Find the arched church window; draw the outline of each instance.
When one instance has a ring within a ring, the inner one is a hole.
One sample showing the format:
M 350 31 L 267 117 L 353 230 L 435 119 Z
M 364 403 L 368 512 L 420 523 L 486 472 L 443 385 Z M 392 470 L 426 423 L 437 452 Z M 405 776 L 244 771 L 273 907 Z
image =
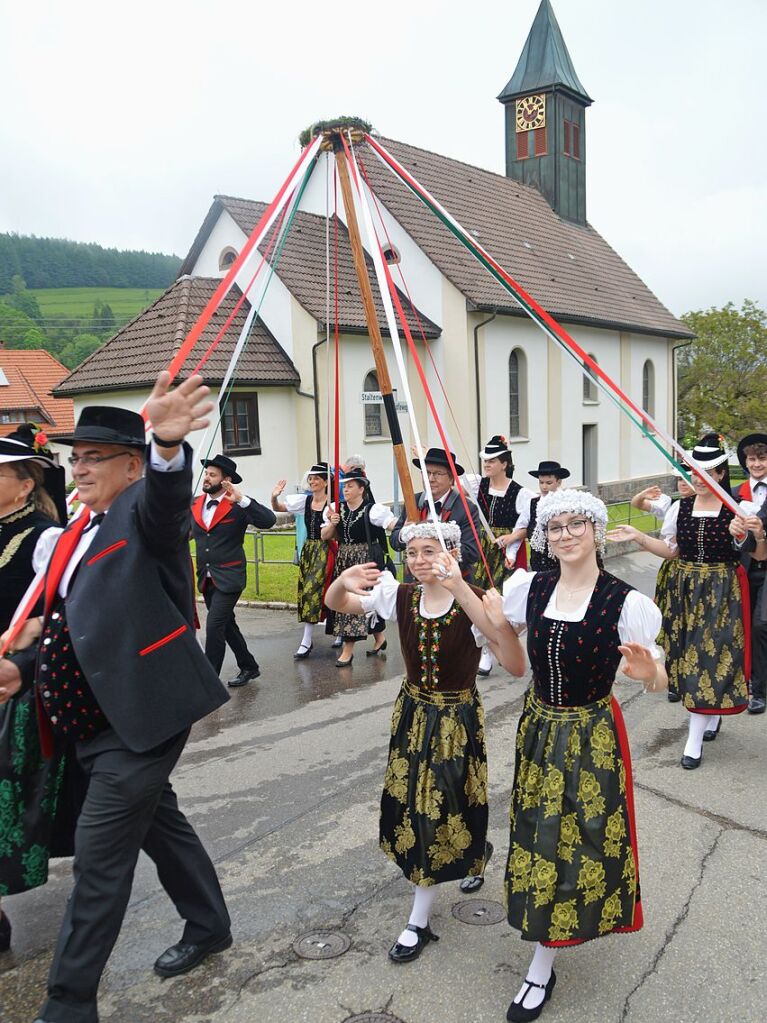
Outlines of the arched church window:
M 655 381 L 654 364 L 649 359 L 644 362 L 642 373 L 642 407 L 649 415 L 654 417 L 655 413 Z
M 400 254 L 396 247 L 392 245 L 386 245 L 383 249 L 383 256 L 386 263 L 391 266 L 399 264 L 401 260 Z
M 587 366 L 584 366 L 583 379 L 583 402 L 592 403 L 597 403 L 599 399 L 598 396 L 597 386 L 595 381 L 596 377 L 594 371 Z M 588 353 L 589 357 L 596 363 L 598 361 L 593 353 Z
M 510 354 L 508 371 L 509 381 L 509 433 L 512 438 L 526 437 L 528 432 L 527 427 L 527 363 L 525 353 L 520 348 L 514 348 Z
M 228 270 L 235 261 L 238 255 L 237 250 L 229 245 L 221 251 L 219 258 L 219 270 Z
M 377 373 L 372 369 L 365 376 L 363 385 L 364 399 L 363 405 L 364 411 L 364 431 L 365 439 L 384 439 L 390 436 L 381 398 Z M 372 396 L 379 394 L 377 399 Z

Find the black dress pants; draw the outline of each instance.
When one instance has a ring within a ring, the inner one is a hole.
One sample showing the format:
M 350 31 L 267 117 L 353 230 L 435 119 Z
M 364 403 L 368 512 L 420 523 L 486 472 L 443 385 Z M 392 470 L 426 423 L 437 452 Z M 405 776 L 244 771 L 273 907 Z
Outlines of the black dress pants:
M 203 595 L 207 609 L 205 654 L 216 672 L 220 674 L 224 659 L 226 643 L 230 646 L 240 670 L 256 670 L 259 666 L 249 650 L 236 622 L 234 608 L 242 592 L 226 593 L 220 591 L 209 578 L 204 584 Z
M 180 810 L 168 779 L 186 743 L 188 730 L 149 752 L 137 754 L 127 749 L 111 728 L 75 746 L 77 758 L 88 779 L 88 788 L 75 832 L 74 887 L 67 904 L 49 976 L 47 1000 L 39 1016 L 52 1023 L 98 1023 L 97 994 L 100 979 L 122 925 L 130 895 L 135 867 L 141 848 L 154 861 L 160 882 L 186 923 L 181 941 L 197 944 L 230 933 L 230 920 L 215 869 L 199 838 Z
M 752 661 L 751 694 L 764 698 L 767 694 L 767 622 L 761 620 L 760 600 L 762 589 L 765 584 L 765 569 L 757 569 L 751 566 L 748 576 L 752 616 L 752 641 L 751 645 Z

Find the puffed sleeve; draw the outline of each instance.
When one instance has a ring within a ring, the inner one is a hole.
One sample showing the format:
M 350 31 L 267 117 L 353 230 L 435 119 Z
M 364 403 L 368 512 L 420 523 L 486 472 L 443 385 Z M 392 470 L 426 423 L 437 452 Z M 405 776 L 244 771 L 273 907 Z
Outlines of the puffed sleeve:
M 513 627 L 519 631 L 520 627 L 526 627 L 527 602 L 531 583 L 535 573 L 519 568 L 503 583 L 503 608 L 505 617 Z
M 529 522 L 529 517 L 530 503 L 535 495 L 529 488 L 522 487 L 518 493 L 515 504 L 515 509 L 521 518 L 524 514 L 526 518 L 525 527 Z M 517 520 L 517 529 L 522 525 L 520 520 Z
M 663 519 L 665 516 L 672 503 L 672 500 L 670 496 L 666 494 L 661 494 L 660 497 L 650 503 L 649 512 L 659 519 Z
M 649 648 L 654 659 L 661 662 L 665 659 L 661 648 L 657 646 L 656 640 L 662 624 L 661 612 L 652 599 L 636 590 L 631 590 L 627 596 L 622 609 L 618 625 L 619 638 L 622 644 L 633 642 Z
M 669 549 L 674 553 L 678 548 L 676 538 L 679 509 L 679 502 L 677 501 L 672 503 L 665 513 L 660 531 L 660 538 L 664 540 Z
M 371 524 L 384 529 L 388 529 L 396 522 L 396 518 L 393 514 L 390 508 L 374 502 L 369 509 L 369 516 Z
M 46 568 L 58 539 L 63 530 L 59 527 L 50 527 L 42 532 L 39 536 L 32 555 L 32 567 L 35 574 Z
M 360 597 L 360 602 L 365 613 L 371 617 L 371 624 L 375 624 L 376 619 L 380 618 L 396 622 L 396 604 L 397 592 L 400 584 L 390 572 L 384 570 L 376 584 L 368 594 Z
M 305 510 L 307 494 L 296 494 L 282 495 L 282 500 L 288 512 L 294 515 L 303 514 Z

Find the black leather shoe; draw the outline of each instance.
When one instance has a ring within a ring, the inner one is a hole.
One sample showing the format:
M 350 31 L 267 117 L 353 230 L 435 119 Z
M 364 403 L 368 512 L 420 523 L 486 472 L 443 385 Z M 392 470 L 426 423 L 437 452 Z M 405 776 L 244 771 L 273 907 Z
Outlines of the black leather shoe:
M 12 930 L 10 921 L 6 914 L 0 911 L 0 953 L 10 950 L 11 945 L 11 936 Z
M 222 938 L 213 939 L 201 944 L 188 944 L 180 942 L 166 950 L 156 961 L 154 965 L 154 972 L 163 977 L 174 977 L 185 973 L 193 969 L 211 954 L 222 952 L 232 946 L 233 941 L 231 932 Z
M 767 704 L 764 696 L 758 695 L 752 695 L 749 700 L 748 709 L 748 713 L 753 714 L 761 714 L 765 713 L 765 709 Z
M 485 880 L 483 875 L 465 877 L 460 883 L 459 887 L 462 893 L 472 893 L 480 890 L 483 885 Z M 484 865 L 486 867 L 492 856 L 494 849 L 493 845 L 488 841 L 486 845 Z
M 491 672 L 492 668 L 478 668 L 477 673 L 476 673 L 478 677 L 482 677 L 484 678 L 489 676 Z
M 260 677 L 260 670 L 257 666 L 255 669 L 242 669 L 237 676 L 231 679 L 227 682 L 227 686 L 233 688 L 240 687 Z
M 535 984 L 526 978 L 525 983 L 528 987 L 519 1003 L 513 1000 L 509 1007 L 505 1018 L 511 1023 L 526 1023 L 539 1017 L 546 1003 L 551 997 L 556 981 L 556 975 L 553 969 L 547 985 Z M 545 992 L 543 1000 L 537 1007 L 530 1009 L 524 1007 L 524 1001 L 531 987 L 543 988 Z
M 721 727 L 722 720 L 720 715 L 719 723 L 718 721 L 716 728 L 706 729 L 703 734 L 703 741 L 706 742 L 714 741 L 716 739 Z
M 418 958 L 425 946 L 431 941 L 438 941 L 439 939 L 431 930 L 428 924 L 423 928 L 417 926 L 412 924 L 408 924 L 406 929 L 417 934 L 417 943 L 413 946 L 405 946 L 396 941 L 389 951 L 389 958 L 396 963 L 405 963 L 410 962 Z
M 373 656 L 377 656 L 385 651 L 387 647 L 387 640 L 384 640 L 382 644 L 378 648 L 374 648 L 366 650 L 366 656 L 370 657 Z
M 353 663 L 353 653 L 350 658 L 347 660 L 340 659 L 342 658 L 337 659 L 335 663 L 337 667 L 344 667 L 349 666 Z
M 293 660 L 301 660 L 307 658 L 311 653 L 313 649 L 313 644 L 310 644 L 308 647 L 303 644 L 301 644 L 298 651 L 293 655 Z
M 702 761 L 702 754 L 697 759 L 686 755 L 683 755 L 680 762 L 682 767 L 686 770 L 693 770 L 698 768 Z
M 681 696 L 676 692 L 669 690 L 667 693 L 668 702 L 676 703 L 681 701 Z

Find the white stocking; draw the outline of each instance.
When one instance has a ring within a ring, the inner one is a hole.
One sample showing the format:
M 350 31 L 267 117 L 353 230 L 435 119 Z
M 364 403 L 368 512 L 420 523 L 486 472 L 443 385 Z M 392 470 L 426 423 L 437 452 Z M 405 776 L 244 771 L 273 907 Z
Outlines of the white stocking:
M 423 928 L 428 925 L 430 912 L 437 893 L 437 886 L 414 886 L 415 890 L 413 904 L 408 923 Z M 409 947 L 414 947 L 419 939 L 415 932 L 405 929 L 397 939 L 400 944 Z
M 482 653 L 479 665 L 479 669 L 485 671 L 491 670 L 495 662 L 494 656 L 489 646 L 485 645 L 482 649 Z
M 683 755 L 698 759 L 702 753 L 703 734 L 709 723 L 709 715 L 693 713 L 689 713 L 689 727 L 688 736 Z
M 308 649 L 312 645 L 314 625 L 310 623 L 304 625 L 303 635 L 300 646 Z
M 545 986 L 550 979 L 557 950 L 537 942 L 534 955 L 526 974 L 526 980 L 544 987 L 529 987 L 526 983 L 522 985 L 514 999 L 514 1003 L 521 1004 L 527 1009 L 535 1009 L 542 1003 L 545 997 Z
M 707 715 L 707 721 L 705 731 L 717 732 L 716 731 L 721 720 L 721 715 Z

